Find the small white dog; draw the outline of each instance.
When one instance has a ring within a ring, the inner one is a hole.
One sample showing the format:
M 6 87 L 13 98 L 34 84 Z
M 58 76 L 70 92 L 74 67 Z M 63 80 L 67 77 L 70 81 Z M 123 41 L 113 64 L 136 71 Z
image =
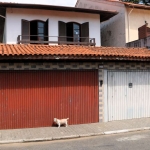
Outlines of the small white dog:
M 65 125 L 67 127 L 68 126 L 68 122 L 69 118 L 65 119 L 60 119 L 54 118 L 54 122 L 58 125 L 58 129 L 61 125 Z

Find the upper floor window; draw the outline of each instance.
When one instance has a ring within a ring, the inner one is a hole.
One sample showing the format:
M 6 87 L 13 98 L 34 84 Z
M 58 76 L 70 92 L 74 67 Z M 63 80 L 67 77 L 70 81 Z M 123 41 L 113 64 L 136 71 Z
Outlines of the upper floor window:
M 66 23 L 61 21 L 59 21 L 59 41 L 75 42 L 89 42 L 89 24 L 88 22 L 81 24 L 74 22 L 70 22 Z
M 89 38 L 89 22 L 86 22 L 82 24 L 75 22 L 70 22 L 66 23 L 61 21 L 58 22 L 58 34 L 60 35 L 53 35 L 49 37 L 48 34 L 48 20 L 44 22 L 45 21 L 37 20 L 28 21 L 26 20 L 22 20 L 22 34 L 18 36 L 18 43 L 22 43 L 41 44 L 46 44 L 53 43 L 64 44 L 91 45 L 95 45 L 95 38 Z M 52 27 L 51 31 L 53 29 Z M 58 37 L 58 41 L 57 39 Z
M 74 41 L 75 41 L 79 42 L 80 40 L 80 35 L 81 37 L 80 32 L 81 28 L 80 30 L 80 25 L 76 23 L 73 23 L 73 33 Z
M 48 19 L 46 22 L 38 20 L 29 21 L 25 20 L 22 20 L 22 40 L 27 41 L 27 44 L 30 40 L 31 42 L 29 43 L 38 43 L 40 41 L 48 41 Z
M 44 34 L 45 36 L 44 30 L 45 32 L 45 23 L 43 22 L 39 22 L 38 20 L 37 25 L 37 34 L 39 38 L 39 40 L 44 40 Z
M 66 31 L 67 41 L 76 42 L 80 42 L 80 35 L 81 37 L 80 32 L 81 28 L 80 30 L 80 24 L 72 22 L 70 22 L 66 24 Z

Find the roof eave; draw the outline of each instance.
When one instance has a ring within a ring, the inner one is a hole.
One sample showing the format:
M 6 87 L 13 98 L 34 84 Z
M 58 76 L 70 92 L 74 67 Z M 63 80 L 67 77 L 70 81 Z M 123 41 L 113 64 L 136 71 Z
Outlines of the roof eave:
M 111 11 L 99 10 L 80 8 L 74 7 L 58 6 L 48 5 L 34 4 L 30 4 L 14 3 L 9 3 L 3 2 L 5 3 L 0 3 L 0 7 L 11 8 L 19 8 L 34 9 L 38 9 L 51 10 L 62 11 L 77 12 L 84 13 L 99 14 L 101 17 L 101 22 L 105 21 L 118 14 L 118 12 L 116 11 Z
M 50 60 L 54 61 L 54 60 L 58 61 L 59 60 L 66 60 L 70 61 L 70 60 L 74 61 L 72 60 L 83 60 L 87 61 L 85 60 L 96 61 L 150 61 L 150 57 L 127 57 L 123 56 L 125 57 L 117 56 L 90 56 L 92 55 L 86 56 L 77 56 L 61 55 L 23 55 L 19 56 L 13 55 L 15 56 L 11 55 L 8 56 L 6 55 L 2 56 L 0 56 L 0 60 L 3 61 L 12 60 L 16 61 L 14 60 L 28 60 L 26 61 L 35 60 L 33 61 L 40 60 L 46 60 L 44 61 L 49 60 L 50 62 Z

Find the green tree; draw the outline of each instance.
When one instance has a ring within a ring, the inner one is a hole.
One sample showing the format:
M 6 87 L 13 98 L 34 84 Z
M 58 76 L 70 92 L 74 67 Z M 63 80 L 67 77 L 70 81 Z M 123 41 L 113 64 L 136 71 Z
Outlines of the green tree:
M 150 0 L 121 0 L 124 2 L 129 2 L 137 4 L 141 4 L 150 5 Z

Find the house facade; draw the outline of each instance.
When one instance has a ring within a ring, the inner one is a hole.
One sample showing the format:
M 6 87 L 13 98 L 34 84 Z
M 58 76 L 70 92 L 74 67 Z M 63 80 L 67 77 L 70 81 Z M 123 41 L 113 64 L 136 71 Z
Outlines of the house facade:
M 105 11 L 99 11 L 75 8 L 44 5 L 21 4 L 9 3 L 1 3 L 0 7 L 4 10 L 4 14 L 0 14 L 4 18 L 1 22 L 3 25 L 2 29 L 3 29 L 1 41 L 1 69 L 1 97 L 1 110 L 0 108 L 1 118 L 0 129 L 8 129 L 33 127 L 52 126 L 53 124 L 53 118 L 69 118 L 69 124 L 78 124 L 99 122 L 99 84 L 97 63 L 91 60 L 90 55 L 95 53 L 91 50 L 87 50 L 85 47 L 101 47 L 100 22 L 104 21 L 117 14 L 117 12 Z
M 1 3 L 1 7 L 3 7 L 3 11 L 5 11 L 5 20 L 1 21 L 4 25 L 4 33 L 2 33 L 3 37 L 2 43 L 11 44 L 20 44 L 25 43 L 27 44 L 31 42 L 37 44 L 39 40 L 46 44 L 52 44 L 56 45 L 66 42 L 81 42 L 85 42 L 90 43 L 96 46 L 101 46 L 100 23 L 100 22 L 104 21 L 117 14 L 117 12 L 106 11 L 100 10 L 98 11 L 85 9 L 81 9 L 70 7 L 51 6 L 47 5 L 34 5 L 30 4 L 30 5 L 10 3 Z
M 102 47 L 98 45 L 100 37 L 99 35 L 100 29 L 98 29 L 100 22 L 104 21 L 116 15 L 117 11 L 83 9 L 79 8 L 59 7 L 38 5 L 24 4 L 4 3 L 0 6 L 6 9 L 4 36 L 5 43 L 0 44 L 0 122 L 0 129 L 30 128 L 37 127 L 44 127 L 53 126 L 53 118 L 69 118 L 69 125 L 74 124 L 80 124 L 102 122 L 135 118 L 150 117 L 149 104 L 149 94 L 150 68 L 149 64 L 150 58 L 150 51 L 145 48 L 128 48 Z M 92 42 L 91 38 L 96 38 Z
M 57 46 L 14 44 L 0 44 L 0 58 L 2 62 L 0 64 L 0 78 L 1 92 L 0 96 L 1 110 L 0 108 L 1 116 L 0 129 L 30 128 L 35 127 L 42 127 L 53 126 L 53 118 L 69 118 L 69 124 L 80 124 L 111 121 L 146 117 L 150 117 L 149 106 L 149 97 L 150 65 L 149 67 L 150 55 L 149 50 L 144 48 L 122 48 L 102 47 L 63 45 Z
M 86 32 L 82 32 L 81 34 L 83 35 L 87 33 L 89 37 L 92 37 L 96 39 L 96 45 L 99 46 L 101 45 L 100 40 L 100 34 L 96 34 L 98 29 L 99 32 L 100 30 L 100 19 L 99 14 L 89 14 L 81 13 L 67 12 L 63 12 L 51 10 L 40 10 L 40 14 L 38 9 L 35 10 L 29 9 L 8 8 L 6 12 L 7 16 L 6 17 L 6 38 L 6 43 L 12 44 L 16 44 L 17 42 L 16 40 L 18 36 L 23 34 L 26 35 L 37 35 L 37 34 L 41 35 L 41 40 L 43 40 L 43 36 L 49 36 L 44 38 L 47 38 L 48 41 L 52 41 L 53 42 L 58 41 L 58 35 L 63 36 L 72 37 L 67 39 L 71 42 L 73 35 L 74 37 L 73 32 L 77 32 L 76 36 L 80 36 L 81 28 L 79 25 L 82 25 L 82 28 L 85 28 Z M 32 36 L 30 38 L 32 40 L 36 40 L 36 37 Z M 23 36 L 25 37 L 19 37 L 27 40 L 29 37 Z M 67 30 L 68 35 L 62 34 Z M 10 32 L 12 32 L 11 36 Z
M 81 8 L 89 8 L 97 10 L 101 9 L 106 10 L 116 10 L 120 13 L 114 17 L 106 21 L 101 24 L 101 34 L 102 40 L 101 38 L 102 44 L 102 46 L 110 46 L 121 47 L 125 47 L 126 43 L 128 43 L 132 41 L 138 40 L 138 28 L 144 25 L 145 24 L 145 20 L 148 24 L 150 21 L 150 17 L 149 19 L 150 11 L 150 6 L 148 6 L 137 4 L 130 3 L 118 1 L 98 0 L 93 1 L 91 0 L 78 0 L 76 6 L 76 7 Z

